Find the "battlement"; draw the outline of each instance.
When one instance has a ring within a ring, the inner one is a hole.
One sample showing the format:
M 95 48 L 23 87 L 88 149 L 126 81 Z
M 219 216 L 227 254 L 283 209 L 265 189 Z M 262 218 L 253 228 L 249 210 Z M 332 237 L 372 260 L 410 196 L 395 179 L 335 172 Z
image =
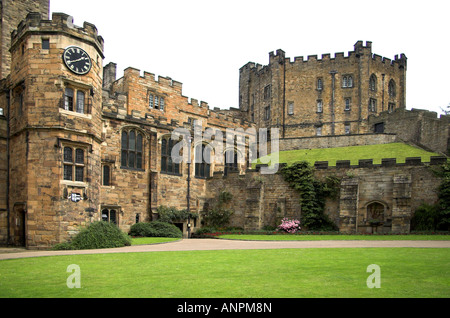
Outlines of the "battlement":
M 306 63 L 321 63 L 331 61 L 339 62 L 342 61 L 359 58 L 362 56 L 369 56 L 374 61 L 382 64 L 389 65 L 393 67 L 406 68 L 407 59 L 405 54 L 396 55 L 394 60 L 380 56 L 380 55 L 372 53 L 372 42 L 367 41 L 365 47 L 362 41 L 358 41 L 354 46 L 354 51 L 349 51 L 347 56 L 345 56 L 344 52 L 336 52 L 333 58 L 330 53 L 323 53 L 319 59 L 319 55 L 308 55 L 305 60 L 304 56 L 296 56 L 293 61 L 288 57 L 285 56 L 285 52 L 279 48 L 276 52 L 269 52 L 269 63 L 267 66 L 278 63 L 283 62 L 292 66 L 299 65 Z M 240 68 L 240 72 L 252 72 L 261 73 L 267 67 L 253 62 L 249 62 Z
M 338 169 L 361 169 L 387 167 L 397 167 L 430 166 L 434 166 L 441 165 L 447 162 L 448 158 L 444 156 L 431 156 L 429 162 L 423 162 L 420 157 L 409 157 L 405 159 L 405 162 L 397 162 L 397 158 L 389 158 L 381 159 L 381 164 L 374 164 L 372 159 L 363 159 L 359 160 L 357 165 L 352 165 L 350 160 L 337 160 L 335 166 L 330 166 L 328 161 L 318 161 L 314 163 L 315 170 Z M 268 164 L 257 164 L 254 169 L 247 169 L 246 173 L 250 173 L 255 172 L 259 173 L 262 167 L 268 167 Z M 280 163 L 278 167 L 278 174 L 287 164 L 285 163 Z M 215 175 L 219 176 L 221 172 L 215 172 Z
M 32 34 L 37 33 L 41 34 L 44 33 L 54 34 L 55 32 L 60 33 L 65 33 L 71 36 L 75 36 L 85 41 L 88 41 L 94 44 L 103 58 L 104 41 L 102 37 L 98 35 L 98 31 L 95 25 L 85 21 L 82 28 L 73 24 L 73 17 L 64 13 L 53 13 L 51 20 L 43 19 L 41 14 L 36 12 L 31 12 L 26 17 L 11 34 L 11 49 L 16 45 L 18 40 L 28 33 Z

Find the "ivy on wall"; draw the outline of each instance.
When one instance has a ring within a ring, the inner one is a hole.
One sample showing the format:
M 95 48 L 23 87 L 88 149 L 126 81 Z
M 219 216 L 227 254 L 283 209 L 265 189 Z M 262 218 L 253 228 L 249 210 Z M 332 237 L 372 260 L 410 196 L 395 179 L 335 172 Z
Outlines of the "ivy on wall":
M 416 210 L 411 220 L 411 226 L 412 230 L 421 231 L 434 230 L 450 231 L 450 164 L 448 162 L 438 168 L 433 168 L 432 171 L 442 180 L 437 190 L 438 202 L 432 205 L 424 203 Z
M 301 224 L 309 230 L 337 230 L 337 226 L 324 213 L 326 198 L 336 198 L 338 194 L 340 181 L 337 177 L 327 177 L 324 181 L 318 180 L 314 177 L 314 169 L 307 161 L 302 161 L 282 168 L 281 171 L 285 181 L 289 183 L 289 185 L 300 193 L 300 201 L 302 209 Z

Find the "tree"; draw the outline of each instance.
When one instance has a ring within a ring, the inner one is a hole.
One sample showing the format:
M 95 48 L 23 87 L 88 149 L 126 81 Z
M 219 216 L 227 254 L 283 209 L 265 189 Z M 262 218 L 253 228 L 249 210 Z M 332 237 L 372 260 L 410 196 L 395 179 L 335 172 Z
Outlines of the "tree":
M 450 103 L 444 108 L 441 107 L 441 109 L 445 115 L 450 115 Z

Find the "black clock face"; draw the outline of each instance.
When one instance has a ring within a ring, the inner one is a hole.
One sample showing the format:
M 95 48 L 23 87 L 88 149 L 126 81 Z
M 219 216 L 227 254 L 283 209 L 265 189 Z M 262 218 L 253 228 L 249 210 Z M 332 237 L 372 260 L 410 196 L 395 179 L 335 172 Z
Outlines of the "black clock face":
M 70 47 L 66 48 L 63 54 L 63 59 L 66 66 L 73 72 L 79 75 L 83 75 L 87 74 L 90 70 L 92 66 L 91 58 L 89 56 L 84 50 L 80 48 L 75 46 Z

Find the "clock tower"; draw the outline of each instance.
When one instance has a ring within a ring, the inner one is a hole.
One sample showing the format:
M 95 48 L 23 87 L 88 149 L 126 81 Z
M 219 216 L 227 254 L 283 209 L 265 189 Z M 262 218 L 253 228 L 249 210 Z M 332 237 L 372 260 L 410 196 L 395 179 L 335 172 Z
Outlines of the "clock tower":
M 24 240 L 24 245 L 30 248 L 34 246 L 52 246 L 57 243 L 70 239 L 70 235 L 77 232 L 81 227 L 98 218 L 100 178 L 100 145 L 102 141 L 102 123 L 101 118 L 103 62 L 103 39 L 98 34 L 95 25 L 85 22 L 82 27 L 74 25 L 72 17 L 62 13 L 54 13 L 50 21 L 38 13 L 29 13 L 12 34 L 11 39 L 11 73 L 7 81 L 7 97 L 10 107 L 9 117 L 10 135 L 10 168 L 14 173 L 10 187 L 10 241 L 16 244 Z M 19 229 L 14 228 L 15 220 L 19 219 L 23 220 L 23 226 Z

